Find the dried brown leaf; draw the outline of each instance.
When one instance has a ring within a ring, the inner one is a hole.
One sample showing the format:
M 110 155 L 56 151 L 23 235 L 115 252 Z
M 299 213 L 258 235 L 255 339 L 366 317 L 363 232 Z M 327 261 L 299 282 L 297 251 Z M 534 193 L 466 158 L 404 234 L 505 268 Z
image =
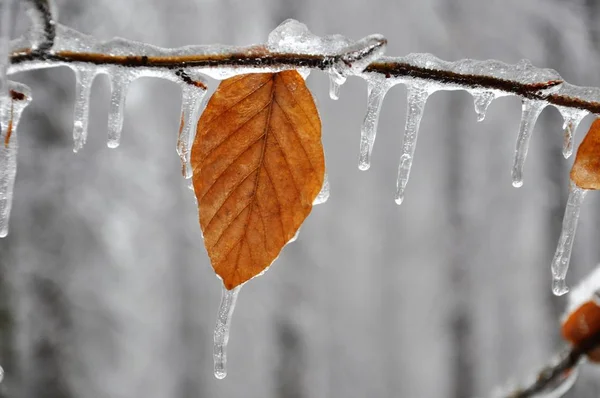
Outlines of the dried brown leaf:
M 575 346 L 579 346 L 600 333 L 600 307 L 595 301 L 587 301 L 570 314 L 563 323 L 561 331 L 564 338 Z M 600 348 L 596 348 L 588 352 L 587 355 L 590 360 L 597 363 L 600 362 Z
M 600 119 L 596 119 L 592 124 L 587 134 L 578 149 L 575 161 L 571 170 L 571 180 L 579 187 L 585 189 L 591 189 L 595 190 L 600 189 Z
M 223 81 L 210 99 L 200 120 L 191 156 L 194 188 L 198 203 L 201 225 L 208 254 L 215 271 L 222 279 L 226 289 L 232 289 L 264 271 L 276 258 L 285 244 L 293 237 L 312 209 L 313 201 L 320 191 L 324 177 L 324 158 L 321 140 L 321 123 L 313 98 L 297 70 L 275 73 L 239 75 Z

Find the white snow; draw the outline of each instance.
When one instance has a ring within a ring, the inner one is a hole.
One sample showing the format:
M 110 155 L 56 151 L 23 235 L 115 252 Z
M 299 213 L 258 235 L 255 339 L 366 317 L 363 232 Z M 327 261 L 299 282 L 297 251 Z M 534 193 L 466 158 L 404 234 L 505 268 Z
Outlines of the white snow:
M 214 332 L 214 349 L 213 353 L 214 361 L 214 374 L 216 378 L 221 379 L 225 378 L 227 374 L 227 345 L 228 343 L 232 317 L 241 286 L 228 290 L 223 285 L 222 290 L 222 296 L 217 318 L 216 326 Z
M 309 30 L 305 24 L 292 19 L 288 19 L 283 22 L 270 33 L 268 37 L 267 44 L 268 49 L 273 52 L 282 53 L 317 54 L 332 55 L 336 55 L 342 52 L 342 50 L 352 44 L 352 41 L 341 35 L 334 35 L 322 37 L 315 35 Z
M 568 305 L 563 319 L 565 319 L 582 305 L 589 301 L 594 301 L 598 302 L 600 293 L 600 263 L 582 280 L 572 290 L 568 296 Z
M 516 146 L 512 174 L 512 183 L 514 187 L 521 187 L 523 184 L 523 172 L 524 164 L 528 152 L 531 136 L 538 118 L 543 109 L 547 106 L 547 102 L 543 101 L 536 101 L 527 99 L 523 99 L 522 104 L 522 113 L 518 136 Z
M 126 72 L 120 67 L 114 67 L 109 75 L 111 86 L 111 97 L 108 118 L 108 137 L 107 146 L 110 148 L 115 148 L 119 146 L 123 124 L 125 103 L 128 87 L 135 77 L 131 74 Z
M 575 235 L 581 207 L 587 192 L 587 190 L 580 188 L 573 182 L 571 182 L 568 200 L 563 220 L 563 224 L 561 233 L 555 254 L 551 266 L 553 280 L 552 287 L 554 295 L 562 295 L 568 292 L 565 280 L 568 269 Z

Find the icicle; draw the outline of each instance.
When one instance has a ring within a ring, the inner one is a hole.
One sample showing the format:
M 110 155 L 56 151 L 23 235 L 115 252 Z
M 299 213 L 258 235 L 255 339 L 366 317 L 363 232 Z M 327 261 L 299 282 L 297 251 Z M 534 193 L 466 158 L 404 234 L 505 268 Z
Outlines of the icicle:
M 424 87 L 417 85 L 407 87 L 408 91 L 407 96 L 407 111 L 405 128 L 397 179 L 397 187 L 395 199 L 396 203 L 400 205 L 404 198 L 404 193 L 409 177 L 416 145 L 419 127 L 429 93 Z
M 531 137 L 537 119 L 541 112 L 548 103 L 545 102 L 524 99 L 522 103 L 522 113 L 519 131 L 516 146 L 512 174 L 512 183 L 514 187 L 521 187 L 523 184 L 523 169 L 528 150 Z
M 226 353 L 232 317 L 235 307 L 237 299 L 241 286 L 236 287 L 231 290 L 227 290 L 223 285 L 222 290 L 222 294 L 215 331 L 214 332 L 214 373 L 216 378 L 221 379 L 225 378 L 227 373 L 226 365 L 227 361 Z
M 474 107 L 477 114 L 477 121 L 480 122 L 484 120 L 486 115 L 486 111 L 493 100 L 497 98 L 497 96 L 494 92 L 490 91 L 481 92 L 473 93 L 474 101 Z
M 376 137 L 378 121 L 384 97 L 389 89 L 390 85 L 379 79 L 371 79 L 368 85 L 368 93 L 367 110 L 361 130 L 361 135 L 359 159 L 359 170 L 368 170 L 370 167 L 372 151 Z
M 182 87 L 182 104 L 181 123 L 179 135 L 177 143 L 177 151 L 180 157 L 182 166 L 182 174 L 187 179 L 191 178 L 193 173 L 190 162 L 191 149 L 195 135 L 197 123 L 200 115 L 206 90 L 205 86 L 198 86 L 184 83 Z
M 76 79 L 76 93 L 74 115 L 74 127 L 73 131 L 74 147 L 72 151 L 77 152 L 82 148 L 86 141 L 88 132 L 89 105 L 92 83 L 98 71 L 94 68 L 89 69 L 78 66 L 73 68 Z
M 4 370 L 0 365 L 0 383 L 2 383 L 4 379 Z
M 8 229 L 9 217 L 12 205 L 13 191 L 17 165 L 17 128 L 23 109 L 29 104 L 31 97 L 29 88 L 21 84 L 10 82 L 10 88 L 16 92 L 23 94 L 23 98 L 19 100 L 8 98 L 8 104 L 5 99 L 1 105 L 0 134 L 0 237 L 5 237 L 8 233 Z
M 584 110 L 562 107 L 557 107 L 563 117 L 564 121 L 563 125 L 564 135 L 563 152 L 563 156 L 567 159 L 572 155 L 573 151 L 573 141 L 576 129 L 585 116 L 589 113 Z
M 313 202 L 313 206 L 316 205 L 325 203 L 328 199 L 330 195 L 330 185 L 328 179 L 328 175 L 326 171 L 324 178 L 324 181 L 321 190 Z
M 340 86 L 345 83 L 346 77 L 341 74 L 333 67 L 330 71 L 329 75 L 330 87 L 329 92 L 331 100 L 338 100 L 339 96 Z
M 108 137 L 107 146 L 110 148 L 115 148 L 119 146 L 123 124 L 125 103 L 128 86 L 134 78 L 132 74 L 117 70 L 116 70 L 111 73 L 111 98 L 108 119 Z
M 568 200 L 563 220 L 563 224 L 561 233 L 555 254 L 551 266 L 553 280 L 552 287 L 553 293 L 559 296 L 569 292 L 565 282 L 566 274 L 568 269 L 581 206 L 588 190 L 577 187 L 576 183 L 571 182 Z

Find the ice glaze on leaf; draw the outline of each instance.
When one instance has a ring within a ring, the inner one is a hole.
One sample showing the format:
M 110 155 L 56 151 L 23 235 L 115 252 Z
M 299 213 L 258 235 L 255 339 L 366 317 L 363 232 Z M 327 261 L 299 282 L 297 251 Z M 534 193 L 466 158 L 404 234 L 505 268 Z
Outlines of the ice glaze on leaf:
M 579 188 L 596 190 L 600 188 L 600 119 L 596 119 L 592 124 L 587 134 L 578 149 L 575 161 L 571 171 L 571 179 Z
M 321 139 L 321 122 L 312 96 L 300 74 L 294 70 L 274 73 L 239 75 L 223 81 L 210 99 L 198 123 L 198 128 L 191 156 L 194 189 L 198 202 L 200 221 L 208 254 L 215 272 L 221 277 L 226 288 L 232 289 L 264 271 L 276 258 L 285 244 L 293 237 L 312 209 L 313 201 L 320 191 L 324 178 L 324 157 Z

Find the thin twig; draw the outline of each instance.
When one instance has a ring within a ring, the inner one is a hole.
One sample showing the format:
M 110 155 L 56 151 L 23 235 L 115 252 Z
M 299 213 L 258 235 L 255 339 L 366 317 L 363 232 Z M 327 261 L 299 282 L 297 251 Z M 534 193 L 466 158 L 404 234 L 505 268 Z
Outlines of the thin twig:
M 51 5 L 49 0 L 25 0 L 30 6 L 29 10 L 30 16 L 34 21 L 32 22 L 42 27 L 40 37 L 37 38 L 38 42 L 36 44 L 36 50 L 43 53 L 50 50 L 54 44 L 56 33 L 55 22 L 52 13 Z
M 569 349 L 561 359 L 560 361 L 553 365 L 544 368 L 538 375 L 534 383 L 527 387 L 514 392 L 506 398 L 529 398 L 537 396 L 535 395 L 546 391 L 551 386 L 556 383 L 570 372 L 575 371 L 576 367 L 580 364 L 583 357 L 589 352 L 600 346 L 600 333 L 597 333 L 582 343 Z
M 36 15 L 31 17 L 43 21 L 44 35 L 34 49 L 27 49 L 12 53 L 9 61 L 13 66 L 26 65 L 32 69 L 47 67 L 52 64 L 75 64 L 112 65 L 133 68 L 139 67 L 163 69 L 172 69 L 178 71 L 193 69 L 211 69 L 233 67 L 240 67 L 261 70 L 267 68 L 285 69 L 304 68 L 327 70 L 340 64 L 351 67 L 353 63 L 366 58 L 386 45 L 387 41 L 383 38 L 378 39 L 375 44 L 334 56 L 323 54 L 274 53 L 263 47 L 251 47 L 227 54 L 222 53 L 182 55 L 115 55 L 91 52 L 51 51 L 56 35 L 55 25 L 48 0 L 27 0 L 33 7 L 29 10 Z M 558 80 L 528 84 L 513 80 L 483 75 L 460 73 L 447 70 L 426 68 L 399 61 L 380 62 L 376 61 L 366 66 L 362 74 L 375 74 L 390 78 L 416 78 L 467 89 L 498 90 L 524 98 L 543 101 L 566 108 L 574 108 L 600 114 L 600 103 L 579 97 L 552 93 L 542 91 L 565 82 Z M 182 77 L 179 71 L 178 76 Z
M 337 63 L 344 60 L 344 54 L 335 56 L 323 55 L 281 53 L 273 53 L 264 48 L 257 52 L 257 46 L 246 52 L 237 52 L 226 54 L 207 54 L 172 56 L 120 55 L 114 55 L 99 53 L 62 51 L 54 52 L 35 50 L 25 50 L 13 53 L 10 58 L 11 65 L 37 64 L 44 63 L 46 68 L 49 64 L 61 64 L 80 63 L 98 65 L 113 65 L 134 68 L 139 67 L 181 70 L 190 68 L 207 69 L 238 67 L 262 69 L 273 67 L 281 69 L 292 68 L 306 68 L 328 70 Z M 464 74 L 438 69 L 431 69 L 400 62 L 380 62 L 374 61 L 363 72 L 380 74 L 388 78 L 417 78 L 431 81 L 446 85 L 458 86 L 468 89 L 498 90 L 524 98 L 545 101 L 553 105 L 584 110 L 600 115 L 600 103 L 575 97 L 558 94 L 547 94 L 542 91 L 564 82 L 560 80 L 554 80 L 543 83 L 526 84 L 521 82 L 484 75 Z

